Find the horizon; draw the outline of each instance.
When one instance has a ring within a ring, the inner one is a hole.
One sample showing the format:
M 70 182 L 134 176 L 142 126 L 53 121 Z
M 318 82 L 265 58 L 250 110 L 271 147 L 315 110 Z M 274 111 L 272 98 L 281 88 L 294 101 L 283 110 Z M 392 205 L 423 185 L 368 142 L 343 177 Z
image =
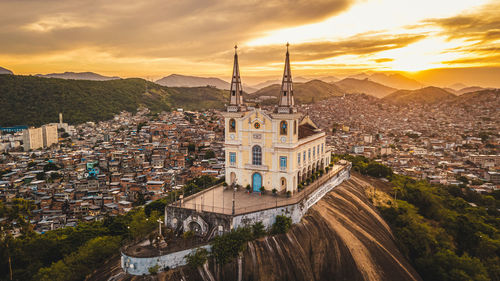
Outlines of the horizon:
M 293 77 L 304 76 L 312 79 L 328 76 L 347 76 L 369 72 L 398 73 L 424 84 L 445 87 L 459 82 L 467 86 L 500 87 L 500 56 L 497 51 L 500 44 L 500 3 L 492 0 L 470 1 L 421 1 L 417 3 L 393 0 L 342 0 L 318 2 L 300 1 L 289 3 L 272 2 L 246 4 L 221 1 L 212 4 L 196 0 L 170 3 L 156 0 L 138 3 L 127 1 L 117 5 L 105 0 L 96 1 L 93 6 L 76 1 L 65 1 L 64 6 L 52 0 L 44 3 L 33 2 L 1 1 L 0 6 L 0 21 L 4 27 L 0 33 L 2 48 L 0 52 L 0 66 L 10 70 L 19 75 L 28 75 L 70 72 L 92 72 L 107 76 L 117 76 L 123 78 L 137 77 L 155 81 L 171 74 L 205 77 L 215 77 L 227 81 L 232 69 L 233 46 L 237 42 L 243 84 L 252 85 L 281 77 L 286 46 L 289 41 Z

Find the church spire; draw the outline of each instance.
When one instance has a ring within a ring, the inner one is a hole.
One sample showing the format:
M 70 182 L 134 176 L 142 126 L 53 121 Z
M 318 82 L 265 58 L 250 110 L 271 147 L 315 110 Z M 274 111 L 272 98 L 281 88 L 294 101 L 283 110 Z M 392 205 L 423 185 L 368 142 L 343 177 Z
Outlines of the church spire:
M 239 68 L 238 59 L 237 49 L 237 45 L 235 45 L 234 63 L 232 77 L 231 81 L 230 96 L 230 106 L 228 107 L 228 111 L 238 111 L 241 109 L 238 107 L 244 106 L 242 94 L 242 87 Z
M 289 108 L 294 107 L 293 86 L 291 73 L 289 53 L 288 46 L 289 48 L 289 43 L 287 43 L 286 46 L 287 47 L 285 64 L 284 71 L 281 88 L 280 93 L 279 104 L 278 104 L 280 108 Z M 282 109 L 278 111 L 285 111 Z M 286 110 L 290 113 L 292 112 L 288 110 Z

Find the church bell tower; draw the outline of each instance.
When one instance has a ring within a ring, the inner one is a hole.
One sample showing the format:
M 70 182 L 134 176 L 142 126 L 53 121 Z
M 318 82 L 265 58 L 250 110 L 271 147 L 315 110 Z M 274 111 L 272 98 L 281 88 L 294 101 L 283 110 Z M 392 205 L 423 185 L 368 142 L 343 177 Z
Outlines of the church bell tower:
M 243 101 L 243 94 L 238 61 L 237 46 L 235 45 L 234 63 L 233 68 L 231 83 L 230 92 L 230 103 L 226 110 L 229 112 L 234 112 L 245 111 L 246 107 Z
M 278 106 L 276 110 L 277 113 L 295 113 L 298 111 L 295 107 L 293 92 L 293 85 L 291 73 L 289 53 L 288 49 L 289 45 L 287 42 L 286 48 L 287 47 L 285 63 L 284 72 L 281 86 L 279 99 Z

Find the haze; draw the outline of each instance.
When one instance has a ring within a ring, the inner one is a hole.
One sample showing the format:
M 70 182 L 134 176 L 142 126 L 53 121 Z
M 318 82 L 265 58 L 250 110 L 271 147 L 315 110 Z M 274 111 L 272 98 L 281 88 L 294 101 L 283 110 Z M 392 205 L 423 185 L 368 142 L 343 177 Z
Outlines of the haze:
M 362 72 L 400 72 L 424 83 L 444 86 L 459 82 L 469 85 L 500 87 L 500 2 L 481 0 L 462 1 L 426 0 L 375 0 L 357 1 L 345 0 L 323 1 L 314 0 L 280 1 L 268 0 L 234 1 L 229 0 L 217 1 L 191 0 L 175 1 L 155 0 L 151 1 L 69 0 L 65 1 L 1 0 L 0 5 L 0 65 L 18 74 L 30 74 L 72 71 L 76 72 L 91 71 L 110 76 L 158 78 L 174 73 L 201 76 L 213 76 L 227 79 L 231 72 L 233 47 L 237 42 L 243 82 L 251 83 L 280 77 L 283 67 L 285 44 L 289 41 L 294 76 L 317 77 L 347 75 Z

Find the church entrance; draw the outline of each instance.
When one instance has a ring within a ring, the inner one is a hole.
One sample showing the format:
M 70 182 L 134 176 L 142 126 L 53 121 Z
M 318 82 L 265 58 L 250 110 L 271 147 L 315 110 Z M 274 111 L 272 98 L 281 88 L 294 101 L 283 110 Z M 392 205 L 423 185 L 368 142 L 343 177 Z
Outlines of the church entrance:
M 260 192 L 260 189 L 262 185 L 262 177 L 260 173 L 254 173 L 252 179 L 252 188 L 254 192 Z

